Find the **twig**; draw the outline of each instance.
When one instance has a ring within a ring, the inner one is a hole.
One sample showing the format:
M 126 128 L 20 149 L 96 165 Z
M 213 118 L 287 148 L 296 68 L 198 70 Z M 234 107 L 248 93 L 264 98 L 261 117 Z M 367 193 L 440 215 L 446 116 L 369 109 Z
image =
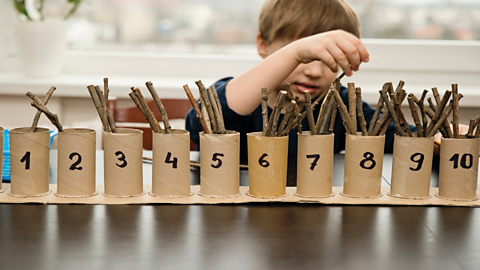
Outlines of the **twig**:
M 218 95 L 215 85 L 211 85 L 210 87 L 212 90 L 213 97 L 217 104 L 219 111 L 220 118 L 222 122 L 222 125 L 225 126 L 224 124 L 224 120 L 222 106 L 219 98 Z
M 427 128 L 426 134 L 431 134 L 431 131 L 437 122 L 440 118 L 445 107 L 453 91 L 447 90 L 444 95 L 440 103 L 440 105 L 438 105 L 434 115 L 430 123 Z
M 289 83 L 287 83 L 287 98 L 291 100 L 292 100 L 296 97 L 294 95 L 293 88 L 294 86 Z
M 295 121 L 296 117 L 295 116 L 296 114 L 298 118 L 298 114 L 295 113 L 296 110 L 298 110 L 297 106 L 296 101 L 293 100 L 292 103 L 294 104 L 294 108 L 292 111 L 292 113 L 289 118 L 288 121 L 286 128 L 278 135 L 276 136 L 284 136 L 288 135 L 290 131 L 294 128 Z M 279 131 L 280 133 L 280 130 Z
M 164 129 L 166 134 L 170 134 L 171 132 L 171 127 L 166 110 L 154 87 L 152 82 L 148 80 L 145 84 L 158 108 L 160 113 L 162 117 L 162 120 L 164 124 Z
M 317 117 L 317 121 L 315 130 L 319 133 L 321 122 L 322 124 L 324 117 L 325 119 L 325 113 L 329 103 L 332 98 L 334 99 L 333 96 L 333 92 L 331 92 L 331 89 L 335 89 L 335 88 L 332 83 L 329 89 L 327 95 L 324 99 L 321 105 L 319 113 Z
M 30 104 L 38 110 L 44 113 L 47 117 L 52 123 L 54 125 L 57 127 L 58 131 L 63 133 L 65 132 L 59 120 L 57 115 L 52 113 L 48 109 L 40 100 L 37 96 L 30 92 L 28 92 L 25 94 L 33 100 L 34 101 Z
M 459 137 L 459 108 L 458 89 L 458 85 L 456 84 L 452 84 L 453 100 L 453 137 L 456 139 L 460 138 Z
M 218 131 L 217 123 L 215 119 L 216 119 L 213 111 L 212 105 L 209 99 L 206 88 L 200 80 L 199 80 L 195 82 L 199 90 L 200 95 L 202 102 L 202 106 L 205 106 L 212 126 L 212 133 L 217 133 Z
M 281 135 L 285 128 L 292 115 L 296 105 L 296 101 L 295 100 L 291 100 L 291 102 L 288 107 L 287 106 L 286 112 L 278 128 L 277 137 L 283 135 Z
M 202 128 L 204 132 L 204 134 L 211 134 L 211 133 L 206 125 L 206 124 L 202 116 L 202 114 L 192 94 L 190 89 L 189 89 L 188 85 L 184 85 L 183 87 L 186 94 L 193 108 L 196 115 L 197 120 L 199 121 Z
M 368 135 L 371 135 L 375 127 L 377 121 L 383 108 L 383 100 L 381 96 L 380 96 L 378 100 L 376 108 L 373 116 L 370 122 L 368 131 Z
M 149 107 L 142 94 L 139 88 L 134 88 L 133 91 L 144 110 L 146 119 L 149 123 L 155 133 L 163 133 L 163 131 L 153 113 Z
M 403 129 L 400 124 L 396 113 L 391 103 L 389 102 L 387 94 L 388 88 L 385 88 L 389 86 L 386 86 L 384 84 L 384 89 L 380 91 L 379 91 L 381 96 L 382 96 L 384 103 L 388 110 L 391 118 L 393 120 L 396 131 L 397 134 L 401 136 L 405 136 L 404 130 Z
M 311 105 L 311 95 L 309 91 L 307 89 L 305 92 L 304 90 L 305 100 L 305 105 L 307 112 L 307 117 L 310 129 L 311 135 L 315 135 L 317 134 L 316 125 L 314 119 L 313 113 Z
M 468 132 L 467 133 L 466 137 L 469 138 L 474 138 L 473 131 L 474 133 L 475 125 L 475 121 L 474 119 L 470 119 Z
M 218 101 L 218 104 L 217 102 L 218 98 L 217 93 L 212 87 L 210 87 L 206 89 L 211 100 L 211 104 L 217 126 L 217 133 L 220 134 L 226 134 L 226 132 L 222 114 L 221 111 L 221 107 Z
M 416 107 L 412 96 L 411 95 L 413 94 L 410 94 L 407 99 L 410 109 L 412 117 L 416 126 L 417 132 L 417 136 L 419 137 L 423 137 L 423 129 L 421 124 L 420 119 L 418 115 Z
M 356 133 L 351 123 L 351 119 L 348 113 L 348 111 L 340 96 L 339 92 L 335 89 L 334 91 L 333 89 L 334 96 L 338 105 L 343 124 L 348 134 L 356 135 Z
M 438 130 L 443 124 L 443 122 L 445 122 L 449 116 L 453 108 L 453 101 L 450 101 L 450 103 L 446 109 L 444 110 L 443 111 L 440 117 L 436 122 L 434 126 L 433 126 L 431 130 L 429 130 L 428 137 L 434 136 L 435 134 Z M 438 109 L 437 112 L 439 111 Z M 433 121 L 430 123 L 431 124 Z M 445 95 L 444 96 L 445 98 Z M 443 99 L 442 100 L 443 102 Z
M 97 94 L 98 100 L 99 98 L 99 103 L 101 107 L 102 113 L 103 116 L 106 117 L 107 124 L 107 128 L 106 132 L 111 132 L 110 124 L 109 124 L 108 120 L 107 111 L 104 100 L 104 94 L 100 87 L 100 86 L 96 85 L 95 88 Z
M 32 125 L 29 132 L 35 132 L 36 129 L 41 115 L 41 111 L 37 111 L 34 118 Z M 47 93 L 43 101 L 43 104 L 46 106 L 53 93 L 56 89 L 56 87 L 52 86 Z
M 214 132 L 212 130 L 211 121 L 208 114 L 206 107 L 202 102 L 202 99 L 199 99 L 198 104 L 198 105 L 200 108 L 200 110 L 206 125 L 210 133 L 214 134 Z
M 328 130 L 329 125 L 331 118 L 331 116 L 334 106 L 336 106 L 336 102 L 335 98 L 330 98 L 326 107 L 325 112 L 323 116 L 320 120 L 320 122 L 317 122 L 317 126 L 319 126 L 319 129 L 317 130 L 317 134 L 325 135 Z M 333 92 L 330 92 L 328 96 L 326 97 L 333 97 Z
M 399 85 L 397 87 L 395 94 L 392 94 L 391 97 L 394 102 L 395 108 L 399 121 L 405 128 L 409 137 L 412 137 L 413 135 L 407 122 L 401 108 L 401 104 L 397 98 L 397 93 L 399 93 L 402 91 L 401 87 L 403 87 L 404 83 L 403 81 L 400 81 Z M 393 88 L 393 85 L 389 85 L 390 92 L 392 92 Z M 403 132 L 403 127 L 402 130 Z
M 362 133 L 362 136 L 368 136 L 368 131 L 367 131 L 365 118 L 363 112 L 363 104 L 362 99 L 361 88 L 359 87 L 357 87 L 355 92 L 356 96 L 356 110 L 358 117 Z
M 267 88 L 263 88 L 261 89 L 262 95 L 261 105 L 262 109 L 262 116 L 263 122 L 262 124 L 263 136 L 266 136 L 267 133 L 266 132 L 268 124 L 268 90 Z
M 348 88 L 348 92 L 349 110 L 349 117 L 350 115 L 352 125 L 356 133 L 357 131 L 357 123 L 356 104 L 356 99 L 355 84 L 353 83 L 349 83 L 347 84 Z
M 113 133 L 117 133 L 116 132 L 115 122 L 111 113 L 108 107 L 109 88 L 108 83 L 108 78 L 104 78 L 103 80 L 104 82 L 104 90 L 103 105 L 105 109 L 107 116 L 108 122 L 110 129 Z
M 337 104 L 335 99 L 332 99 L 333 104 L 333 108 L 332 110 L 330 122 L 328 130 L 329 135 L 330 134 L 334 132 L 335 123 L 336 119 L 337 113 L 338 104 Z
M 271 120 L 273 117 L 273 122 L 269 131 L 267 128 L 267 135 L 271 137 L 275 137 L 277 132 L 277 127 L 279 118 L 281 111 L 283 108 L 284 102 L 287 92 L 282 90 L 277 98 L 276 104 L 275 104 L 273 112 L 271 116 Z
M 109 130 L 109 126 L 107 118 L 103 111 L 103 108 L 102 104 L 101 104 L 95 88 L 93 85 L 88 85 L 87 88 L 89 92 L 95 107 L 102 123 L 105 131 L 107 131 Z
M 424 101 L 426 96 L 428 92 L 429 91 L 425 89 L 423 92 L 421 97 L 417 104 L 419 107 L 422 115 L 423 129 L 425 132 L 428 126 L 428 120 L 426 114 L 425 106 Z

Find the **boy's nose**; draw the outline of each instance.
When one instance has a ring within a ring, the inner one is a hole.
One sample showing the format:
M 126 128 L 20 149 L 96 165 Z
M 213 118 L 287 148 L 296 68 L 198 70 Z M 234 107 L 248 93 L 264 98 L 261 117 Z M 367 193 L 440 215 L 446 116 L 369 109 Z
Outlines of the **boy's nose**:
M 314 61 L 307 64 L 303 64 L 304 66 L 304 73 L 306 76 L 316 78 L 321 76 L 322 74 L 322 69 L 321 62 L 319 61 Z

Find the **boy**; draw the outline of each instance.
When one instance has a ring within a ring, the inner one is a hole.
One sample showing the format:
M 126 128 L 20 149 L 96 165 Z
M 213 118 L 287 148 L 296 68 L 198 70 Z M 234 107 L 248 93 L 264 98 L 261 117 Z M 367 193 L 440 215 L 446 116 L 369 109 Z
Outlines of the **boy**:
M 304 108 L 304 91 L 309 90 L 313 100 L 328 88 L 335 79 L 340 66 L 347 76 L 351 76 L 353 71 L 357 71 L 361 63 L 369 61 L 369 54 L 359 39 L 360 35 L 359 22 L 357 16 L 348 4 L 342 0 L 266 0 L 262 8 L 259 20 L 259 32 L 257 36 L 257 51 L 264 60 L 243 74 L 235 78 L 224 78 L 215 83 L 222 106 L 226 130 L 240 131 L 240 163 L 247 163 L 247 133 L 262 130 L 261 99 L 261 88 L 267 87 L 269 91 L 269 115 L 270 115 L 279 91 L 287 88 L 286 83 L 293 84 L 294 94 L 299 97 L 298 104 L 300 111 Z M 201 127 L 192 109 L 186 116 L 186 129 L 190 131 L 192 141 L 198 144 Z M 345 148 L 345 130 L 342 124 L 340 115 L 337 115 L 334 131 L 335 135 L 334 150 L 337 153 Z M 385 151 L 392 153 L 394 128 L 392 123 L 386 132 Z M 296 153 L 298 128 L 294 128 L 289 134 L 289 153 Z M 364 102 L 363 109 L 367 124 L 371 120 L 374 110 Z M 346 88 L 342 87 L 340 95 L 348 107 L 348 96 Z M 308 121 L 306 117 L 302 122 L 303 130 L 309 130 Z M 314 111 L 315 120 L 318 116 L 319 105 Z M 285 109 L 291 101 L 287 98 L 284 107 Z

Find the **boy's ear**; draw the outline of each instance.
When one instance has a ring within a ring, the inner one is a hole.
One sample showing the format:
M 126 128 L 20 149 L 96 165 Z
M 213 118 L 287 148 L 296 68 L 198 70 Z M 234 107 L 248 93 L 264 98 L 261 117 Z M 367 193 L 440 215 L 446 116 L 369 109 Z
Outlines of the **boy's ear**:
M 267 51 L 267 43 L 260 37 L 260 33 L 257 33 L 256 42 L 258 54 L 264 59 L 268 56 Z

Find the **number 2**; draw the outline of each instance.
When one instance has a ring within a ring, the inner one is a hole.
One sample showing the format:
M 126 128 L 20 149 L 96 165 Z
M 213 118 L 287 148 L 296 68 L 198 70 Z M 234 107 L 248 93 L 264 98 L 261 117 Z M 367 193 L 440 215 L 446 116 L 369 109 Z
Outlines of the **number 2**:
M 79 165 L 81 163 L 82 159 L 81 155 L 78 153 L 74 152 L 69 155 L 69 159 L 72 160 L 76 156 L 78 157 L 76 162 L 75 162 L 71 165 L 69 169 L 72 170 L 81 170 L 84 168 L 76 165 Z

